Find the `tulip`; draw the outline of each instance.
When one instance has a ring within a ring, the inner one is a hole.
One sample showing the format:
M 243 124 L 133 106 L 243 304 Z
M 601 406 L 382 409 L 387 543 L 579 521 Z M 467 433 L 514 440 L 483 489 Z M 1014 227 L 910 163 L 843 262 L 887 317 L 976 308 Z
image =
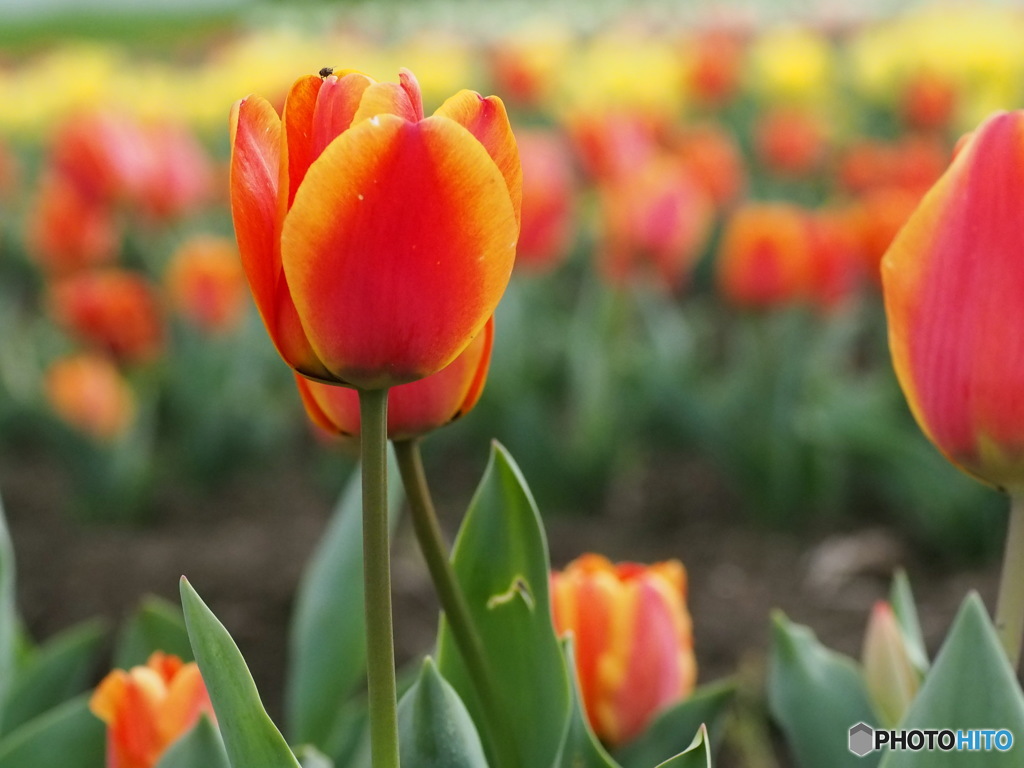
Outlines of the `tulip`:
M 649 161 L 658 153 L 658 139 L 663 127 L 659 121 L 641 113 L 618 110 L 580 111 L 569 116 L 566 121 L 566 129 L 585 173 L 593 180 L 604 180 L 616 178 Z
M 493 338 L 493 317 L 477 337 L 453 362 L 439 372 L 417 381 L 393 387 L 388 391 L 387 431 L 389 439 L 396 441 L 408 440 L 421 436 L 463 416 L 473 408 L 482 393 L 490 361 Z M 296 374 L 297 385 L 308 415 L 314 424 L 329 432 L 344 436 L 357 436 L 360 432 L 360 416 L 358 396 L 355 390 L 316 382 Z
M 717 277 L 720 289 L 729 300 L 737 305 L 756 308 L 770 308 L 805 300 L 810 295 L 815 278 L 812 244 L 805 212 L 793 204 L 749 204 L 738 210 L 726 223 L 717 257 Z
M 764 166 L 776 174 L 791 176 L 802 176 L 810 173 L 821 162 L 826 147 L 822 124 L 819 119 L 806 110 L 776 108 L 763 115 L 757 123 L 755 139 L 758 157 Z
M 870 617 L 864 641 L 862 656 L 865 686 L 883 727 L 892 728 L 898 724 L 914 699 L 921 684 L 921 676 L 914 664 L 901 628 L 891 606 L 882 600 L 875 604 Z
M 692 177 L 705 191 L 718 208 L 725 208 L 734 202 L 744 190 L 747 182 L 744 157 L 735 137 L 725 128 L 712 122 L 689 128 L 676 139 L 675 150 Z
M 207 333 L 225 333 L 235 329 L 243 316 L 245 280 L 234 243 L 226 239 L 208 236 L 196 236 L 182 244 L 172 256 L 165 277 L 166 287 L 171 304 L 178 313 L 191 323 Z
M 568 254 L 574 234 L 573 217 L 575 188 L 573 171 L 564 142 L 556 134 L 537 131 L 526 131 L 517 136 L 523 172 L 522 227 L 517 250 L 517 270 L 524 268 L 535 273 L 551 269 Z
M 687 83 L 690 91 L 699 103 L 712 107 L 718 107 L 730 101 L 739 90 L 745 51 L 745 47 L 739 35 L 722 29 L 705 32 L 690 43 L 688 54 Z
M 826 209 L 814 212 L 809 221 L 813 268 L 813 277 L 811 283 L 811 299 L 824 310 L 837 309 L 845 305 L 855 294 L 863 281 L 863 258 L 861 254 L 857 223 L 848 210 Z
M 424 118 L 420 90 L 412 73 L 402 70 L 400 84 L 377 82 L 358 72 L 299 78 L 288 94 L 281 118 L 263 97 L 251 96 L 237 103 L 232 112 L 231 206 L 242 262 L 260 314 L 280 354 L 297 372 L 315 379 L 367 389 L 383 388 L 420 379 L 444 368 L 478 335 L 495 308 L 511 275 L 519 226 L 521 175 L 516 147 L 502 101 L 464 90 L 449 99 L 430 117 Z
M 214 718 L 212 706 L 198 667 L 194 662 L 184 663 L 177 657 L 155 652 L 144 666 L 138 666 L 126 671 L 117 669 L 108 674 L 95 690 L 89 704 L 91 711 L 107 724 L 107 755 L 106 768 L 153 768 L 171 744 L 194 726 L 202 713 Z
M 958 98 L 957 88 L 950 78 L 934 72 L 923 71 L 910 78 L 905 86 L 902 105 L 903 116 L 909 126 L 916 129 L 929 130 L 945 128 L 950 122 L 956 109 Z
M 1024 112 L 994 114 L 977 129 L 898 234 L 882 261 L 882 280 L 893 364 L 909 406 L 923 431 L 951 462 L 975 477 L 1009 491 L 1012 501 L 1011 520 L 995 624 L 1013 666 L 1018 664 L 1024 618 L 1024 410 L 1024 272 L 1021 196 L 1024 191 Z
M 152 285 L 142 275 L 119 269 L 108 269 L 79 273 L 62 280 L 52 288 L 49 306 L 57 324 L 81 340 L 109 353 L 118 359 L 131 362 L 148 362 L 158 355 L 163 345 L 163 322 L 157 294 Z
M 68 424 L 99 442 L 112 442 L 125 433 L 134 421 L 136 405 L 132 390 L 114 365 L 107 358 L 87 353 L 81 353 L 54 362 L 45 373 L 45 390 L 48 401 L 56 414 Z
M 893 185 L 886 185 L 871 190 L 860 197 L 857 203 L 862 255 L 867 274 L 875 281 L 881 280 L 880 265 L 882 258 L 903 226 L 914 212 L 921 200 L 921 193 L 901 186 Z
M 643 166 L 619 178 L 607 181 L 601 187 L 601 212 L 605 227 L 600 257 L 603 271 L 614 283 L 621 283 L 643 273 L 650 273 L 669 291 L 679 290 L 700 254 L 710 229 L 712 207 L 705 193 L 691 178 L 684 165 L 673 157 L 659 156 Z
M 696 677 L 696 664 L 693 649 L 691 619 L 686 607 L 686 571 L 677 560 L 646 566 L 629 562 L 614 565 L 601 555 L 587 554 L 570 563 L 563 571 L 552 573 L 552 601 L 555 625 L 558 633 L 573 632 L 578 679 L 585 710 L 596 735 L 612 747 L 636 738 L 662 709 L 685 698 L 693 689 Z

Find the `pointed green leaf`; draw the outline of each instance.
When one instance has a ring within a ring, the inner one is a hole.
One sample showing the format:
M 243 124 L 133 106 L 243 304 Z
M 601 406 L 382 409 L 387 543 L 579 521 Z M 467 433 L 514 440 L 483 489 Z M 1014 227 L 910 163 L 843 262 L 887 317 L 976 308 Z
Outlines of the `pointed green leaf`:
M 1010 731 L 1016 740 L 1024 737 L 1024 696 L 1004 653 L 980 598 L 972 592 L 965 600 L 921 690 L 899 727 L 907 729 L 1005 729 Z M 982 764 L 987 768 L 1019 768 L 1022 762 L 1020 745 L 1016 743 L 1006 752 L 885 751 L 880 768 L 973 768 Z
M 712 768 L 711 750 L 706 727 L 702 723 L 695 736 L 687 749 L 678 755 L 658 765 L 657 768 Z
M 667 709 L 655 718 L 646 731 L 616 754 L 617 759 L 626 768 L 648 768 L 687 748 L 686 734 L 695 733 L 702 724 L 709 724 L 712 730 L 721 721 L 734 697 L 736 689 L 735 683 L 726 680 L 698 688 L 685 700 Z
M 210 696 L 231 764 L 248 768 L 301 768 L 291 750 L 264 709 L 254 682 L 242 656 L 228 632 L 183 576 L 180 587 L 185 619 L 195 656 Z
M 207 716 L 202 714 L 194 727 L 172 744 L 157 763 L 156 768 L 231 768 L 220 732 Z
M 15 563 L 13 547 L 9 534 L 2 503 L 0 499 L 0 713 L 8 697 L 8 689 L 14 672 L 18 645 L 18 631 L 19 623 L 16 605 L 15 580 Z
M 609 755 L 595 735 L 583 708 L 575 659 L 572 636 L 568 635 L 560 641 L 572 685 L 572 710 L 561 751 L 555 768 L 619 768 L 619 764 Z
M 295 614 L 290 630 L 286 702 L 287 731 L 294 742 L 309 743 L 326 750 L 339 727 L 338 719 L 345 701 L 365 680 L 366 650 L 362 566 L 362 505 L 360 473 L 356 470 L 340 498 L 321 543 L 306 569 L 297 593 Z M 399 483 L 389 483 L 389 519 L 393 530 L 398 519 L 403 497 Z M 397 468 L 392 460 L 388 477 L 398 478 Z
M 114 666 L 123 669 L 145 664 L 153 651 L 160 651 L 177 656 L 186 662 L 194 660 L 183 615 L 180 607 L 157 596 L 147 596 L 141 602 L 135 613 L 125 624 L 119 634 L 114 655 Z
M 500 445 L 494 444 L 488 467 L 472 501 L 456 541 L 452 557 L 456 577 L 465 594 L 471 614 L 483 642 L 487 663 L 496 687 L 496 707 L 513 732 L 513 739 L 501 745 L 485 744 L 489 762 L 496 767 L 551 766 L 558 755 L 570 710 L 570 695 L 568 675 L 553 627 L 549 598 L 549 560 L 546 540 L 536 505 L 514 461 Z M 479 701 L 448 628 L 442 621 L 438 643 L 438 667 L 459 694 L 481 732 L 482 715 Z
M 426 657 L 418 680 L 401 699 L 398 710 L 401 764 L 415 768 L 488 768 L 479 736 L 469 714 L 454 688 L 442 678 L 432 660 Z
M 861 759 L 848 750 L 848 729 L 859 722 L 873 723 L 874 715 L 867 698 L 859 667 L 850 659 L 823 647 L 809 628 L 793 624 L 779 611 L 773 617 L 773 641 L 770 655 L 768 679 L 768 697 L 771 713 L 782 729 L 800 768 L 863 768 L 877 765 L 878 756 L 873 754 Z
M 105 764 L 105 725 L 88 710 L 88 696 L 82 696 L 64 703 L 27 723 L 0 740 L 0 768 L 49 768 L 56 765 L 62 768 L 96 768 Z
M 296 756 L 303 768 L 335 768 L 335 764 L 326 756 L 320 752 L 315 747 L 308 745 L 304 745 L 295 751 Z
M 923 676 L 927 671 L 929 662 L 916 607 L 909 580 L 905 571 L 901 569 L 895 573 L 890 591 L 890 603 L 904 636 L 911 663 Z
M 106 634 L 105 623 L 99 620 L 90 620 L 82 623 L 56 636 L 34 653 L 26 665 L 16 671 L 9 692 L 9 699 L 0 719 L 0 734 L 5 734 L 85 690 L 88 686 L 99 651 Z

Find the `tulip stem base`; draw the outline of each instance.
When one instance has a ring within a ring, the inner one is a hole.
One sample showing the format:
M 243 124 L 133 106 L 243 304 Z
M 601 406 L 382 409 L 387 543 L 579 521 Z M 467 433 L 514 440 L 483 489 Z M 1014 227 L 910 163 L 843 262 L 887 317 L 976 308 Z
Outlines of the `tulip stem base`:
M 456 578 L 432 500 L 423 465 L 418 439 L 396 441 L 394 445 L 399 468 L 409 503 L 414 530 L 454 641 L 479 698 L 484 720 L 482 727 L 485 739 L 493 745 L 498 767 L 502 765 L 511 745 L 497 707 L 496 689 L 486 663 L 483 643 L 473 621 L 465 595 Z
M 369 716 L 372 764 L 373 768 L 399 768 L 399 751 L 397 716 L 397 699 L 391 597 L 389 535 L 387 501 L 387 389 L 375 390 L 359 390 L 361 450 L 364 574 Z
M 1019 669 L 1022 643 L 1024 636 L 1024 493 L 1015 492 L 1010 495 L 1011 504 L 1009 524 L 995 617 L 995 628 L 1015 672 Z

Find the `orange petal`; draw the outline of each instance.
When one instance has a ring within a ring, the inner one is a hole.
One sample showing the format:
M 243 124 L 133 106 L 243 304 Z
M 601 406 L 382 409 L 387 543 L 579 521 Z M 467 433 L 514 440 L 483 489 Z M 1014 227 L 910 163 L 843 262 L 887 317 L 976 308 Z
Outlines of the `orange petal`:
M 371 85 L 365 89 L 358 109 L 352 123 L 355 124 L 378 115 L 395 115 L 411 122 L 422 120 L 423 114 L 422 104 L 419 100 L 418 86 L 414 89 L 402 84 L 379 82 Z
M 202 712 L 213 715 L 212 705 L 198 667 L 193 661 L 182 666 L 170 682 L 166 696 L 159 709 L 157 717 L 157 726 L 164 746 L 168 745 L 194 726 Z
M 314 424 L 330 434 L 353 435 L 358 433 L 359 423 L 359 405 L 357 392 L 349 388 L 312 381 L 296 374 L 296 383 L 307 415 Z
M 480 359 L 476 367 L 474 378 L 470 385 L 462 404 L 452 420 L 460 418 L 474 408 L 482 395 L 486 381 L 492 354 L 494 335 L 494 320 L 492 315 L 481 334 L 483 338 L 481 344 Z M 467 349 L 467 352 L 475 345 L 471 344 Z
M 317 75 L 303 76 L 294 83 L 287 96 L 282 116 L 284 131 L 281 153 L 282 158 L 281 171 L 281 216 L 291 206 L 297 191 L 310 165 L 319 153 L 315 145 L 313 125 L 319 92 L 324 82 Z
M 522 174 L 517 146 L 503 102 L 496 96 L 484 98 L 474 91 L 463 90 L 448 99 L 435 111 L 434 115 L 451 119 L 462 125 L 480 141 L 501 171 L 505 179 L 518 223 L 522 201 Z
M 351 73 L 339 78 L 333 75 L 324 79 L 317 95 L 312 121 L 312 135 L 313 153 L 310 162 L 321 154 L 324 149 L 332 140 L 349 128 L 359 107 L 361 98 L 366 89 L 373 83 L 372 79 L 360 73 Z
M 518 227 L 503 178 L 485 150 L 463 127 L 450 120 L 432 117 L 414 124 L 393 115 L 381 115 L 354 125 L 330 145 L 311 167 L 283 226 L 282 261 L 304 330 L 319 358 L 339 380 L 364 388 L 390 386 L 422 378 L 445 367 L 469 344 L 493 313 L 511 274 Z

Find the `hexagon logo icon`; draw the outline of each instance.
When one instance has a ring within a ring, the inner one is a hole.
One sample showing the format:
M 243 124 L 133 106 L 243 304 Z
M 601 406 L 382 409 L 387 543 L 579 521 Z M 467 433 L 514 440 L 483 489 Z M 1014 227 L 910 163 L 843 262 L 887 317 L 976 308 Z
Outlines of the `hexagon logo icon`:
M 873 751 L 873 731 L 872 727 L 860 721 L 849 729 L 849 741 L 848 743 L 849 751 L 858 756 L 863 757 Z

